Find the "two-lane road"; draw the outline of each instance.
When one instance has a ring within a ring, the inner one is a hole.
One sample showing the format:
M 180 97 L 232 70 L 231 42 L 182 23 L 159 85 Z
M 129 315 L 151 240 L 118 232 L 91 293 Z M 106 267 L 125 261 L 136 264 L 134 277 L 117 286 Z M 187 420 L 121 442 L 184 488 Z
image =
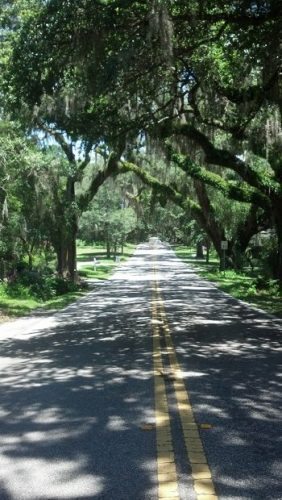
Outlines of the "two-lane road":
M 281 327 L 265 315 L 250 309 L 218 291 L 215 287 L 197 277 L 194 272 L 178 260 L 173 252 L 161 244 L 155 248 L 141 244 L 134 256 L 107 282 L 99 285 L 84 298 L 53 316 L 27 318 L 0 326 L 0 500 L 68 499 L 73 500 L 107 499 L 111 500 L 176 499 L 282 499 L 281 474 Z

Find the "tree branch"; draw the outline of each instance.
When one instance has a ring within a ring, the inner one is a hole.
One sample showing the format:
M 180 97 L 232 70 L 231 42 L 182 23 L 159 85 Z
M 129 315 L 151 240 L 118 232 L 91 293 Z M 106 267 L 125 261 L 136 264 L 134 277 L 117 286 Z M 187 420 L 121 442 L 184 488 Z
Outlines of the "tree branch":
M 90 155 L 93 145 L 93 143 L 92 142 L 88 142 L 86 145 L 85 150 L 85 155 L 84 159 L 80 162 L 78 168 L 79 168 L 79 172 L 82 173 L 91 160 Z
M 154 189 L 154 191 L 160 194 L 164 195 L 176 204 L 185 210 L 189 210 L 198 222 L 203 226 L 203 214 L 200 206 L 194 201 L 187 197 L 185 199 L 182 194 L 175 189 L 165 184 L 163 184 L 145 170 L 135 164 L 125 161 L 121 161 L 123 162 L 119 162 L 119 173 L 123 173 L 132 172 L 138 176 L 144 183 Z
M 70 163 L 74 163 L 75 161 L 75 154 L 74 156 L 72 145 L 68 143 L 62 133 L 54 129 L 53 129 L 47 125 L 41 120 L 37 118 L 36 122 L 40 128 L 53 137 L 60 146 L 65 154 L 67 158 Z
M 115 153 L 111 153 L 108 160 L 106 168 L 103 170 L 101 170 L 96 174 L 86 192 L 80 195 L 77 201 L 78 205 L 81 210 L 85 210 L 90 202 L 93 198 L 102 184 L 111 176 L 118 174 L 119 158 L 121 157 Z
M 172 159 L 182 170 L 193 178 L 199 180 L 223 193 L 227 197 L 241 202 L 252 203 L 263 208 L 269 207 L 270 203 L 268 197 L 263 194 L 257 189 L 253 188 L 245 183 L 239 183 L 235 181 L 227 181 L 221 176 L 202 167 L 191 161 L 189 157 L 178 154 L 173 154 Z
M 218 226 L 214 217 L 207 213 L 207 195 L 205 192 L 205 187 L 201 182 L 202 186 L 201 193 L 202 193 L 201 204 L 199 204 L 189 198 L 184 196 L 175 189 L 162 183 L 142 168 L 130 162 L 120 162 L 119 167 L 119 173 L 134 172 L 143 182 L 151 187 L 155 193 L 157 193 L 169 199 L 184 210 L 190 212 L 193 217 L 209 236 L 213 242 L 218 252 L 220 252 L 220 241 L 223 234 Z M 205 201 L 204 199 L 205 193 L 206 195 Z
M 205 159 L 207 163 L 229 168 L 234 171 L 248 184 L 256 188 L 267 196 L 271 190 L 275 191 L 281 188 L 279 184 L 273 180 L 271 176 L 264 173 L 264 176 L 260 175 L 258 171 L 234 154 L 224 149 L 220 149 L 215 147 L 205 134 L 201 132 L 194 127 L 188 124 L 174 123 L 169 131 L 166 126 L 164 129 L 164 135 L 168 136 L 173 134 L 178 135 L 183 135 L 189 138 L 199 145 L 205 154 Z

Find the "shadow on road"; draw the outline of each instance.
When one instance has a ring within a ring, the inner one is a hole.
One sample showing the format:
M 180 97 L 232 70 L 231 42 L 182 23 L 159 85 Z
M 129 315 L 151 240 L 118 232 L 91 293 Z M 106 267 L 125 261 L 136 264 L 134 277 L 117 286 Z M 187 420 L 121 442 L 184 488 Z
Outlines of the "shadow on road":
M 150 282 L 146 280 L 121 282 L 118 276 L 116 282 L 101 285 L 99 289 L 77 303 L 70 306 L 62 313 L 56 314 L 46 326 L 44 318 L 38 326 L 38 319 L 32 326 L 13 332 L 1 341 L 1 408 L 0 412 L 1 448 L 0 466 L 3 486 L 0 490 L 0 500 L 17 499 L 91 499 L 95 498 L 116 499 L 134 498 L 138 499 L 153 498 L 156 485 L 155 440 L 154 432 L 143 432 L 141 423 L 153 421 L 154 413 L 152 365 L 152 351 L 149 314 Z
M 199 278 L 188 268 L 184 266 L 172 255 L 160 257 L 158 262 L 160 285 L 165 300 L 167 317 L 172 330 L 179 361 L 184 369 L 184 375 L 198 423 L 210 423 L 213 429 L 202 431 L 203 442 L 213 471 L 220 498 L 241 499 L 270 500 L 282 498 L 281 456 L 282 364 L 281 328 L 268 316 L 251 309 L 220 291 L 210 283 Z
M 13 323 L 13 331 L 1 329 L 1 398 L 0 421 L 1 438 L 0 473 L 0 500 L 37 499 L 98 499 L 116 500 L 156 498 L 156 456 L 154 432 L 141 431 L 142 422 L 154 422 L 151 325 L 150 320 L 151 283 L 154 278 L 151 254 L 146 249 L 125 264 L 111 282 L 102 284 L 86 297 L 50 318 L 35 318 Z M 281 394 L 281 353 L 280 332 L 270 319 L 245 307 L 217 290 L 214 286 L 200 279 L 169 252 L 156 249 L 154 262 L 159 271 L 158 276 L 175 345 L 198 422 L 211 424 L 212 428 L 201 433 L 220 499 L 281 499 L 279 475 L 279 454 Z M 175 415 L 173 426 L 178 423 Z

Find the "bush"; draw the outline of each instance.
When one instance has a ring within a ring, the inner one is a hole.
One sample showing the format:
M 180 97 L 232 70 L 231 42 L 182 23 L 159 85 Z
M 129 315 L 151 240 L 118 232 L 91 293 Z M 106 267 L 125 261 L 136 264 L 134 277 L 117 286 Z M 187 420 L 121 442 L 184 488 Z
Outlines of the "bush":
M 78 284 L 74 283 L 71 281 L 70 280 L 59 277 L 56 277 L 54 282 L 55 292 L 56 290 L 56 295 L 62 295 L 66 293 L 73 292 L 77 291 L 79 288 Z
M 7 295 L 12 298 L 29 299 L 30 297 L 30 293 L 29 289 L 20 283 L 16 282 L 13 282 L 9 283 L 9 282 L 5 284 L 5 290 Z
M 279 289 L 279 283 L 277 280 L 273 279 L 269 279 L 268 277 L 260 275 L 260 276 L 257 277 L 256 282 L 256 286 L 258 290 L 265 290 L 269 292 L 271 292 L 275 294 L 278 293 Z
M 56 290 L 54 284 L 54 278 L 52 277 L 48 277 L 42 276 L 41 280 L 33 284 L 29 287 L 31 295 L 41 300 L 47 300 L 56 296 Z
M 6 285 L 6 292 L 10 297 L 27 299 L 31 297 L 31 296 L 38 300 L 46 301 L 54 297 L 68 293 L 77 291 L 80 287 L 79 285 L 74 283 L 67 279 L 56 276 L 50 268 L 38 269 L 34 269 L 30 270 L 24 263 L 20 263 L 17 267 L 16 271 L 17 271 Z

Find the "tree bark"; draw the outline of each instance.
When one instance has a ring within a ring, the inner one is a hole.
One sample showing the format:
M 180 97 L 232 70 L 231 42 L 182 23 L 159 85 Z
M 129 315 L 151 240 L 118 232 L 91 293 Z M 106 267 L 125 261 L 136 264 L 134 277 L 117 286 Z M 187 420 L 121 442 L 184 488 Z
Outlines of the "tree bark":
M 199 259 L 204 259 L 203 246 L 203 245 L 202 241 L 198 242 L 197 241 L 196 248 L 196 258 Z
M 269 215 L 267 212 L 259 214 L 259 207 L 252 205 L 248 214 L 246 218 L 242 224 L 238 228 L 237 233 L 230 246 L 232 258 L 236 267 L 236 268 L 240 269 L 244 260 L 244 255 L 252 237 L 261 231 L 269 228 L 271 224 L 270 225 Z
M 76 252 L 76 241 L 77 233 L 78 229 L 77 216 L 75 208 L 75 181 L 73 177 L 69 177 L 67 181 L 67 203 L 69 210 L 69 215 L 68 226 L 69 226 L 67 246 L 67 262 L 69 278 L 74 282 L 77 277 Z
M 210 246 L 211 246 L 209 238 L 206 238 L 206 261 L 207 265 L 209 263 L 210 253 Z
M 211 240 L 220 259 L 221 257 L 221 242 L 224 238 L 224 233 L 223 229 L 219 227 L 215 217 L 214 211 L 207 193 L 206 187 L 203 182 L 199 181 L 194 181 L 194 184 L 199 204 L 202 210 L 202 216 L 201 220 L 198 220 L 199 223 Z
M 278 241 L 277 256 L 277 261 L 275 273 L 275 277 L 279 282 L 280 289 L 282 289 L 282 198 L 281 200 L 280 197 L 274 201 L 274 210 L 273 212 L 276 231 Z
M 60 241 L 55 243 L 54 246 L 57 258 L 57 272 L 59 276 L 64 277 L 67 275 L 68 266 L 67 265 L 67 248 L 64 239 L 63 235 L 61 233 Z
M 67 264 L 68 270 L 68 274 L 70 278 L 73 282 L 75 282 L 77 278 L 77 274 L 76 253 L 77 255 L 76 248 L 77 225 L 77 224 L 73 223 L 70 232 L 69 238 L 67 256 L 68 254 Z
M 33 264 L 33 256 L 31 252 L 28 252 L 28 266 L 30 270 L 32 270 Z
M 110 259 L 111 255 L 111 251 L 109 238 L 107 234 L 106 247 L 107 258 Z

